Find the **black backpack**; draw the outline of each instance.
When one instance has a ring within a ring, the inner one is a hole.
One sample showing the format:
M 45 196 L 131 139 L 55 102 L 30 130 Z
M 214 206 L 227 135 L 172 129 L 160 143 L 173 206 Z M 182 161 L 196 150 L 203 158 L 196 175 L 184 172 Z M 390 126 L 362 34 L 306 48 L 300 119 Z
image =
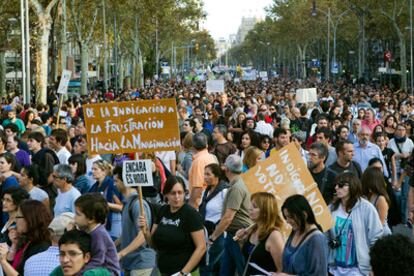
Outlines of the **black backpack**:
M 150 202 L 143 198 L 143 202 L 144 208 L 145 210 L 145 204 L 147 204 L 148 205 L 150 209 L 151 219 L 151 225 L 149 225 L 149 229 L 151 229 L 153 224 L 157 217 L 161 208 L 161 205 L 158 205 Z M 138 201 L 138 194 L 134 195 L 128 208 L 128 214 L 130 219 L 133 223 L 135 225 L 133 213 L 133 208 L 134 204 Z

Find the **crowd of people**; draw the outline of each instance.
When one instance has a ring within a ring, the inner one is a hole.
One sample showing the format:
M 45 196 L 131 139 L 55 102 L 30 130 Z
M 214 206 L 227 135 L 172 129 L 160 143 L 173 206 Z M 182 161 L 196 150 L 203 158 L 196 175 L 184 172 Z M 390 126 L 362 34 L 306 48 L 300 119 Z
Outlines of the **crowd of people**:
M 153 83 L 142 89 L 124 91 L 118 95 L 96 91 L 80 99 L 68 99 L 59 111 L 52 93 L 47 105 L 21 104 L 18 96 L 3 103 L 0 136 L 0 186 L 1 202 L 0 262 L 3 275 L 159 275 L 189 275 L 197 270 L 200 275 L 367 275 L 413 275 L 414 245 L 410 239 L 397 233 L 402 227 L 412 234 L 411 226 L 414 216 L 413 140 L 414 132 L 414 97 L 402 91 L 393 91 L 375 84 L 319 83 L 273 79 L 267 82 L 255 81 L 236 83 L 226 82 L 226 93 L 207 94 L 203 83 Z M 142 188 L 143 200 L 141 205 L 136 188 L 124 184 L 122 165 L 124 161 L 134 159 L 136 154 L 90 154 L 82 107 L 86 103 L 168 98 L 176 98 L 182 150 L 138 153 L 139 159 L 151 159 L 154 186 Z M 241 175 L 289 144 L 293 143 L 301 155 L 331 212 L 334 223 L 332 229 L 322 229 L 304 195 L 290 195 L 279 207 L 274 194 L 263 192 L 251 194 Z M 295 98 L 295 88 L 318 87 L 318 103 L 298 103 Z M 285 223 L 291 227 L 290 236 L 284 236 Z

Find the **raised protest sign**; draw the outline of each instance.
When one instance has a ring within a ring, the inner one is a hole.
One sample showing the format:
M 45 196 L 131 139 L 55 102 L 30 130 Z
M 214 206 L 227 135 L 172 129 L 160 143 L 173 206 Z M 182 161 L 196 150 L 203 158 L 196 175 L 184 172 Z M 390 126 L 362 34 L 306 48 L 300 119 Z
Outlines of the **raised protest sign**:
M 296 99 L 297 103 L 306 103 L 317 102 L 317 92 L 316 88 L 307 88 L 305 89 L 297 89 L 296 92 Z
M 260 71 L 259 73 L 259 77 L 264 81 L 268 81 L 268 75 L 267 71 Z
M 152 167 L 152 160 L 128 160 L 123 162 L 123 169 L 122 174 L 123 182 L 127 187 L 142 186 L 144 187 L 149 186 L 153 186 Z
M 225 91 L 224 84 L 224 80 L 208 80 L 206 83 L 206 89 L 207 93 L 222 93 Z
M 306 197 L 312 208 L 318 222 L 322 227 L 325 232 L 333 226 L 333 220 L 330 212 L 316 184 L 306 166 L 298 151 L 293 143 L 279 150 L 264 161 L 259 163 L 242 175 L 244 181 L 251 194 L 258 192 L 268 192 L 275 195 L 279 208 L 280 208 L 287 197 L 296 194 L 302 194 Z M 288 228 L 282 232 L 288 233 Z
M 72 72 L 68 70 L 63 70 L 60 82 L 58 88 L 57 93 L 60 94 L 66 94 L 68 89 L 68 87 L 70 80 Z
M 178 151 L 180 148 L 180 138 L 177 114 L 177 109 L 175 99 L 148 100 L 95 104 L 89 104 L 84 106 L 85 123 L 87 132 L 88 150 L 89 154 L 121 153 L 166 151 L 171 150 Z

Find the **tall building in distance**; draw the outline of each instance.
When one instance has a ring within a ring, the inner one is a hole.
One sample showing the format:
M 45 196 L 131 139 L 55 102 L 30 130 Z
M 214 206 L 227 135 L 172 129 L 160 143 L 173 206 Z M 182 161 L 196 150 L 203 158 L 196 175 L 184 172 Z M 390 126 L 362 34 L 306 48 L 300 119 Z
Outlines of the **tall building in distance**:
M 261 20 L 260 18 L 256 17 L 243 17 L 240 25 L 236 35 L 235 43 L 236 45 L 241 44 L 244 40 L 249 31 L 253 29 L 256 23 L 260 22 Z

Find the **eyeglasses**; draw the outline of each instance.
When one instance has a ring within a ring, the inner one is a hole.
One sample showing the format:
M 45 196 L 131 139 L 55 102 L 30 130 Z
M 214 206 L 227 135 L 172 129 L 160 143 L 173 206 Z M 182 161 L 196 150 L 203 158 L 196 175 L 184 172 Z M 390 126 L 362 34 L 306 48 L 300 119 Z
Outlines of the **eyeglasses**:
M 69 251 L 68 252 L 60 251 L 58 255 L 57 256 L 61 258 L 63 258 L 67 256 L 67 257 L 72 258 L 73 258 L 79 255 L 83 255 L 83 252 Z
M 270 141 L 269 140 L 265 140 L 261 142 L 265 144 L 270 144 Z
M 339 182 L 335 185 L 339 187 L 337 188 L 342 188 L 346 186 L 349 186 L 349 183 L 347 182 Z

